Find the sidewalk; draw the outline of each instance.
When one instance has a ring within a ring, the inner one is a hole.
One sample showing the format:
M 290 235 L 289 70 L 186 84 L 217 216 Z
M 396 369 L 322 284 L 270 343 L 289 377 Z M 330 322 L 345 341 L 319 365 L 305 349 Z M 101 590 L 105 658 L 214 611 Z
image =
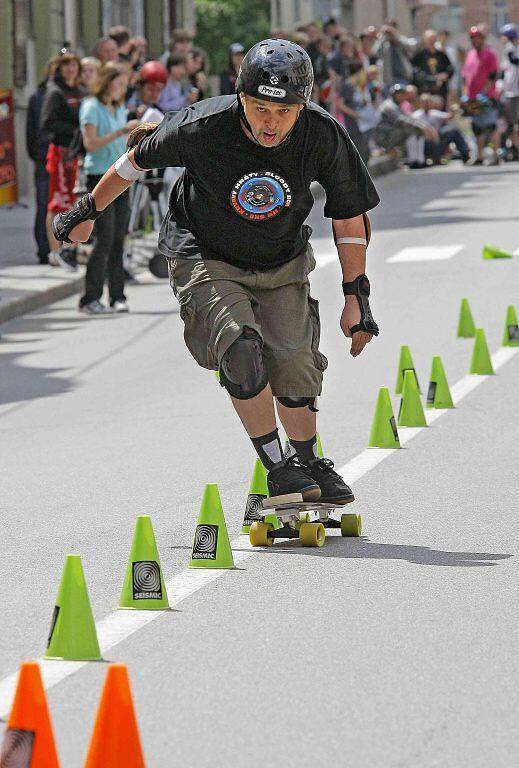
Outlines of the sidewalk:
M 0 324 L 16 317 L 82 291 L 85 268 L 80 266 L 75 274 L 61 268 L 37 264 L 36 247 L 33 237 L 34 207 L 32 201 L 25 200 L 24 205 L 9 209 L 0 207 Z M 370 174 L 375 177 L 389 173 L 397 168 L 397 163 L 391 157 L 379 157 L 370 162 Z M 312 190 L 315 198 L 321 196 L 324 192 L 318 184 Z

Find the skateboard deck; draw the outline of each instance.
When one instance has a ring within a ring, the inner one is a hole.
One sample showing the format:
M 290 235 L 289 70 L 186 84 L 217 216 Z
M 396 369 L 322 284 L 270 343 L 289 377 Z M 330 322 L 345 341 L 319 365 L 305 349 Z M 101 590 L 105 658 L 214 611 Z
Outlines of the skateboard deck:
M 262 510 L 259 516 L 259 520 L 252 524 L 249 535 L 252 546 L 270 546 L 275 539 L 288 538 L 300 539 L 303 546 L 323 546 L 326 537 L 325 528 L 340 528 L 342 536 L 357 537 L 361 535 L 361 515 L 342 513 L 340 521 L 330 515 L 340 505 L 329 503 L 322 503 L 318 501 L 303 501 L 301 493 L 274 497 L 270 497 L 263 500 Z

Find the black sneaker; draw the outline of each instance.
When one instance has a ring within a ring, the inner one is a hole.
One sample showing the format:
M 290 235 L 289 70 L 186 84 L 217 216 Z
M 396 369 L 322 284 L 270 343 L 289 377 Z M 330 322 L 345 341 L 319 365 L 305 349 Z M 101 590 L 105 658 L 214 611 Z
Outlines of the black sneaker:
M 346 484 L 341 476 L 333 470 L 334 464 L 330 459 L 322 458 L 314 460 L 310 465 L 303 465 L 303 469 L 306 475 L 310 476 L 318 484 L 321 489 L 321 494 L 320 501 L 323 503 L 335 503 L 339 505 L 343 505 L 354 501 L 355 497 L 350 487 Z
M 290 457 L 284 462 L 277 465 L 267 473 L 267 481 L 269 496 L 277 496 L 295 493 L 301 493 L 304 501 L 315 501 L 319 499 L 321 495 L 321 490 L 318 484 L 311 478 L 307 472 L 307 468 L 302 466 L 295 457 Z

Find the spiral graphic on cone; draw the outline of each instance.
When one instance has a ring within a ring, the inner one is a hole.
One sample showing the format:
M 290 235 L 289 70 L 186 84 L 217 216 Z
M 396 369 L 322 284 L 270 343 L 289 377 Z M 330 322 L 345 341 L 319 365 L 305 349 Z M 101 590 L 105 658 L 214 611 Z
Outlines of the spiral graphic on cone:
M 251 521 L 260 520 L 263 513 L 263 501 L 265 497 L 260 494 L 249 494 L 247 502 L 246 512 L 244 518 L 244 524 L 246 524 L 246 521 Z
M 195 533 L 194 548 L 195 551 L 203 553 L 210 553 L 216 551 L 217 537 L 217 531 L 216 526 L 206 525 L 198 525 Z
M 5 734 L 4 740 L 0 757 L 0 768 L 29 768 L 33 750 L 34 732 L 20 729 L 8 729 Z
M 157 563 L 152 561 L 145 561 L 141 562 L 135 562 L 133 576 L 135 589 L 141 592 L 159 592 L 161 588 L 160 571 Z

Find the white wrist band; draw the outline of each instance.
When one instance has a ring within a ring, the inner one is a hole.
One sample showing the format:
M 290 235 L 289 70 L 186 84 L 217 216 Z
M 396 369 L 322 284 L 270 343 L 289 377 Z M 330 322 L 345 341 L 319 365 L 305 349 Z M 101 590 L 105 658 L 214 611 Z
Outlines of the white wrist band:
M 126 152 L 114 162 L 114 166 L 116 173 L 122 178 L 128 181 L 135 181 L 141 179 L 145 172 L 136 169 L 128 157 L 128 152 Z
M 368 244 L 366 238 L 348 237 L 337 238 L 336 243 L 337 245 L 342 244 L 355 244 L 362 245 L 367 247 Z

